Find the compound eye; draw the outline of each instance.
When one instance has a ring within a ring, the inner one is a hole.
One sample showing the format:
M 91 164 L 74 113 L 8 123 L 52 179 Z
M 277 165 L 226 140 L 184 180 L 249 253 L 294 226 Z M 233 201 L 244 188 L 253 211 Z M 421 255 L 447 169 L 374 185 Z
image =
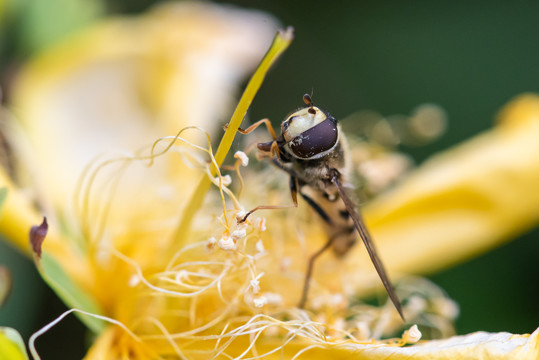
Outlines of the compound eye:
M 329 118 L 308 129 L 292 139 L 288 144 L 289 147 L 292 153 L 299 158 L 305 159 L 316 158 L 323 155 L 323 153 L 332 149 L 337 144 L 338 136 L 337 124 Z

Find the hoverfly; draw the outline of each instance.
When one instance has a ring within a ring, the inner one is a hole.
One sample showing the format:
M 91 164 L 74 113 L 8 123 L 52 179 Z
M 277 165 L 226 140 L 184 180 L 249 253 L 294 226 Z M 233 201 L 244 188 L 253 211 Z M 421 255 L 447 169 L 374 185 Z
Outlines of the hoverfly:
M 306 94 L 302 97 L 306 106 L 289 115 L 281 124 L 281 134 L 277 137 L 268 119 L 260 120 L 246 129 L 238 129 L 243 134 L 248 134 L 262 124 L 266 125 L 273 139 L 272 141 L 256 144 L 263 156 L 270 158 L 274 165 L 290 175 L 290 188 L 293 205 L 262 205 L 251 210 L 239 222 L 245 221 L 254 212 L 261 209 L 275 209 L 298 206 L 297 197 L 298 192 L 307 203 L 311 206 L 327 225 L 328 240 L 325 245 L 310 257 L 305 277 L 302 296 L 298 307 L 303 308 L 307 302 L 310 280 L 315 260 L 331 246 L 337 255 L 343 256 L 356 242 L 357 232 L 365 245 L 371 260 L 390 298 L 402 319 L 404 318 L 400 302 L 378 255 L 370 235 L 354 203 L 347 194 L 345 187 L 349 176 L 350 166 L 347 156 L 347 142 L 336 119 L 327 111 L 314 106 L 310 95 Z

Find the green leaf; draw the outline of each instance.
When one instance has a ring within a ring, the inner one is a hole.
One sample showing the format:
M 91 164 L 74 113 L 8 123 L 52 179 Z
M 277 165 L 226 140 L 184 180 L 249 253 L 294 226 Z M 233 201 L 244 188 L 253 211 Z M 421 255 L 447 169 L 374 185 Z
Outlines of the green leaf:
M 28 360 L 28 358 L 23 340 L 21 336 L 15 329 L 7 327 L 0 327 L 0 359 L 19 360 Z
M 69 307 L 79 309 L 97 315 L 103 315 L 103 311 L 96 302 L 75 283 L 72 280 L 55 259 L 44 252 L 43 257 L 38 263 L 38 268 L 43 278 L 47 283 L 63 301 Z M 80 320 L 91 330 L 96 333 L 101 333 L 105 326 L 104 321 L 82 314 L 76 313 Z

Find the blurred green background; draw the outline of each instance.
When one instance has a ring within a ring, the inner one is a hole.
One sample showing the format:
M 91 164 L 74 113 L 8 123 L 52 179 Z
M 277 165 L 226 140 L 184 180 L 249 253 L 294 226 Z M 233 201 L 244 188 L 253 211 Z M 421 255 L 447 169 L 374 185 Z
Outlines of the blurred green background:
M 295 27 L 295 41 L 269 75 L 250 110 L 251 119 L 267 117 L 278 123 L 284 115 L 301 104 L 301 95 L 314 89 L 315 102 L 340 118 L 359 110 L 372 109 L 384 115 L 408 114 L 419 104 L 433 101 L 445 109 L 449 118 L 449 129 L 441 139 L 428 146 L 406 149 L 419 163 L 431 154 L 464 140 L 491 126 L 498 110 L 515 95 L 525 92 L 539 92 L 539 21 L 539 3 L 496 1 L 469 2 L 449 1 L 252 1 L 221 2 L 271 12 L 284 24 Z M 448 292 L 462 308 L 457 323 L 458 334 L 481 330 L 523 333 L 532 332 L 539 324 L 539 231 L 535 230 L 510 243 L 480 257 L 429 277 Z M 93 1 L 76 0 L 20 1 L 0 1 L 0 79 L 4 100 L 9 99 L 9 84 L 17 69 L 26 59 L 104 16 L 112 14 L 139 13 L 156 2 L 143 0 Z M 42 284 L 31 263 L 0 243 L 0 264 L 7 264 L 15 275 L 14 290 L 6 305 L 0 309 L 0 324 L 17 328 L 25 338 L 63 311 L 64 307 L 51 291 Z M 37 342 L 44 359 L 58 346 L 63 347 L 66 359 L 79 358 L 84 354 L 85 330 L 76 319 L 70 318 Z

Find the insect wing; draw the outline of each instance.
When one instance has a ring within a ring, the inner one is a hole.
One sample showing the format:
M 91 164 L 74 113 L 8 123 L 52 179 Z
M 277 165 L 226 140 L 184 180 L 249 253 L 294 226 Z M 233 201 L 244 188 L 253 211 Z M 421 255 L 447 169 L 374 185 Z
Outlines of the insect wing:
M 393 286 L 390 281 L 383 265 L 378 255 L 371 237 L 360 215 L 356 210 L 355 204 L 348 196 L 344 188 L 337 175 L 332 177 L 332 182 L 336 187 L 342 200 L 354 223 L 355 227 L 359 234 L 366 248 L 372 262 L 392 302 L 403 320 L 404 320 L 404 317 L 401 305 Z

